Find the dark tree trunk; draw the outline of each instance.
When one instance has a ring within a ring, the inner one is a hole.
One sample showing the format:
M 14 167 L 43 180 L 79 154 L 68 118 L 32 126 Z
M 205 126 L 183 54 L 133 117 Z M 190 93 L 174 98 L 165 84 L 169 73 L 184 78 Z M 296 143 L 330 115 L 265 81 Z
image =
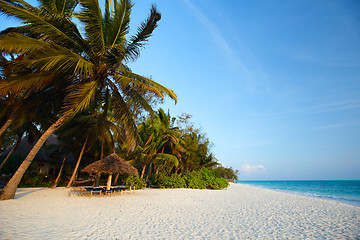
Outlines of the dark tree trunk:
M 148 174 L 146 178 L 146 181 L 148 181 L 148 179 L 152 172 L 152 163 L 150 163 L 148 170 Z
M 82 156 L 85 150 L 85 147 L 87 143 L 88 137 L 86 137 L 86 139 L 83 145 L 80 153 L 74 170 L 71 178 L 67 186 L 67 188 L 70 188 L 75 179 L 75 175 L 76 176 L 79 165 L 82 158 Z
M 144 176 L 145 171 L 146 167 L 146 164 L 144 164 L 141 174 L 140 178 L 143 178 Z
M 57 177 L 53 184 L 51 184 L 49 188 L 55 188 L 57 185 L 62 173 L 66 160 L 67 156 L 68 153 L 66 153 L 63 159 L 62 164 Z
M 38 152 L 45 142 L 55 131 L 58 127 L 62 125 L 65 120 L 70 116 L 70 113 L 67 113 L 62 116 L 46 130 L 33 147 L 27 156 L 13 176 L 4 188 L 1 195 L 0 196 L 0 200 L 14 199 L 17 187 L 21 180 L 24 174 L 32 162 Z
M 4 165 L 7 161 L 13 152 L 16 150 L 20 143 L 23 135 L 23 132 L 19 137 L 17 141 L 14 145 L 10 151 L 7 155 L 5 159 L 3 161 L 0 166 L 0 171 Z
M 7 121 L 5 123 L 0 129 L 0 136 L 2 136 L 6 130 L 15 119 L 15 111 L 17 110 L 14 110 Z
M 96 174 L 94 186 L 97 187 L 99 186 L 101 176 L 99 173 L 97 176 Z
M 115 177 L 115 179 L 113 183 L 113 185 L 117 185 L 117 182 L 120 174 L 118 172 Z

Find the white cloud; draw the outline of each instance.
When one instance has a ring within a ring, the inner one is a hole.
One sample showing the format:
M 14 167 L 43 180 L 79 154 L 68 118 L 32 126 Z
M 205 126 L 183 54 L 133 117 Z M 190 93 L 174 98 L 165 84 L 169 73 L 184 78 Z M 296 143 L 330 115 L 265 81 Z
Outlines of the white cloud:
M 266 167 L 265 169 L 264 165 L 257 165 L 243 164 L 240 170 L 240 172 L 249 173 L 263 172 L 266 171 Z

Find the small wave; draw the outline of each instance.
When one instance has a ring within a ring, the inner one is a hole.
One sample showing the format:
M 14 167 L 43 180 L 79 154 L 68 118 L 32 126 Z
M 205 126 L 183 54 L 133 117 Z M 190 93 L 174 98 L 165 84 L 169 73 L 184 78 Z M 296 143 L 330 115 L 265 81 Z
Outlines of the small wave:
M 238 182 L 244 184 L 251 186 L 255 186 L 260 188 L 273 190 L 276 191 L 299 195 L 324 199 L 343 203 L 354 206 L 360 207 L 360 196 L 356 190 L 354 191 L 352 188 L 348 187 L 348 190 L 342 181 L 337 182 L 333 181 L 329 182 L 321 181 L 279 181 L 264 181 L 258 182 Z M 339 188 L 339 184 L 341 184 L 341 191 L 339 192 L 335 187 Z M 333 186 L 329 186 L 329 184 L 333 184 Z M 338 186 L 334 186 L 335 183 Z

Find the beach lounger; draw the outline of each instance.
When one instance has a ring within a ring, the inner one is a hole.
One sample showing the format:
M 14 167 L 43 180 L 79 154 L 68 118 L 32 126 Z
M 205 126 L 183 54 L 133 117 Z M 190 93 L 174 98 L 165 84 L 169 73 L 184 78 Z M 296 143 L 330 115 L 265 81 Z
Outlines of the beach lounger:
M 70 187 L 69 193 L 69 197 L 71 197 L 71 193 L 77 193 L 79 197 L 80 196 L 85 196 L 89 193 L 82 187 Z
M 118 194 L 119 195 L 125 194 L 128 189 L 129 194 L 130 193 L 135 193 L 135 187 L 133 186 L 129 187 L 121 186 L 117 187 L 113 187 L 109 190 L 106 189 L 106 187 L 95 187 L 89 186 L 87 187 L 71 187 L 69 193 L 69 198 L 71 195 L 71 193 L 77 193 L 79 197 L 80 196 L 113 196 Z
M 105 195 L 104 189 L 100 187 L 99 188 L 89 187 L 85 187 L 85 189 L 88 193 L 89 191 L 89 196 L 100 196 Z
M 115 187 L 112 187 L 111 190 L 114 195 L 123 195 L 121 194 L 126 193 L 126 190 L 127 188 L 123 186 L 119 186 Z
M 134 194 L 135 192 L 135 187 L 133 186 L 128 187 L 124 186 L 118 186 L 116 187 L 112 187 L 111 189 L 114 195 L 118 194 L 123 195 L 121 194 L 126 193 L 127 189 L 130 194 L 132 190 Z

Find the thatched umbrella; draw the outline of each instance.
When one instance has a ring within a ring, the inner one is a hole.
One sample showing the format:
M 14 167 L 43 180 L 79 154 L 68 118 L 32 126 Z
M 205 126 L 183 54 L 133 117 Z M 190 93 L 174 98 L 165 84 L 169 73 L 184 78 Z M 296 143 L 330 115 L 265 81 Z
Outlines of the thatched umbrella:
M 110 190 L 112 174 L 116 174 L 114 173 L 120 174 L 137 175 L 139 171 L 130 164 L 120 157 L 114 153 L 85 167 L 82 171 L 85 172 L 93 173 L 98 174 L 104 173 L 109 174 L 109 176 L 107 184 L 107 189 Z

